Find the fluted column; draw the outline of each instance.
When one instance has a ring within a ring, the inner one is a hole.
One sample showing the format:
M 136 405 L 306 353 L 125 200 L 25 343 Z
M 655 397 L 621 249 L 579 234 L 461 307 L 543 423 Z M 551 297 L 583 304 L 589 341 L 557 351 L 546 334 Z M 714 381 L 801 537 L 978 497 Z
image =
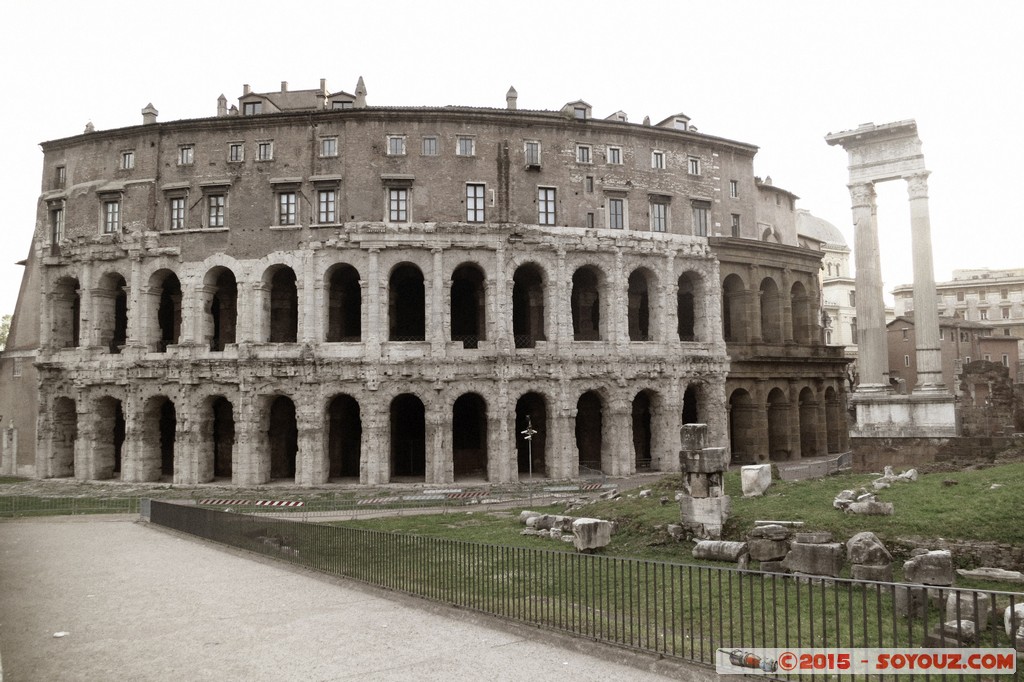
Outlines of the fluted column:
M 857 297 L 856 305 L 858 338 L 853 340 L 858 346 L 858 369 L 860 377 L 859 392 L 881 392 L 887 390 L 888 359 L 879 246 L 877 228 L 877 210 L 873 182 L 850 185 L 855 236 L 856 281 Z
M 927 189 L 927 170 L 906 177 L 910 204 L 914 283 L 914 324 L 916 343 L 917 385 L 914 392 L 947 392 L 942 373 L 938 315 L 934 274 Z

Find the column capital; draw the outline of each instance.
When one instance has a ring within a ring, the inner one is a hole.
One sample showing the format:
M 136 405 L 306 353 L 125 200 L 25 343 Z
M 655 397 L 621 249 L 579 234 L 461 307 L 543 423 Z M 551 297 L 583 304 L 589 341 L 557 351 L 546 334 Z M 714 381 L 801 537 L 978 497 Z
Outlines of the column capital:
M 859 206 L 867 206 L 874 207 L 876 194 L 873 182 L 864 182 L 847 185 L 851 194 L 853 209 Z
M 923 170 L 903 177 L 907 182 L 908 195 L 911 200 L 923 198 L 927 198 L 927 179 L 930 174 L 929 171 Z

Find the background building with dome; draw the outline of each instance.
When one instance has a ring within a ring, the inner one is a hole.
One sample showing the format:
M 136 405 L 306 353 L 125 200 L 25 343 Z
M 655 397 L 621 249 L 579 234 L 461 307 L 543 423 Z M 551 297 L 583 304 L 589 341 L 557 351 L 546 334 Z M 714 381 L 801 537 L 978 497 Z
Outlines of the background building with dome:
M 845 358 L 822 338 L 819 274 L 824 251 L 797 238 L 796 195 L 753 176 L 754 146 L 697 131 L 681 113 L 653 125 L 630 123 L 622 111 L 597 119 L 586 101 L 570 102 L 559 110 L 520 111 L 514 88 L 502 108 L 369 106 L 361 78 L 353 94 L 319 89 L 257 93 L 245 86 L 236 106 L 220 96 L 215 117 L 163 123 L 149 104 L 140 125 L 46 142 L 36 228 L 6 350 L 0 358 L 1 471 L 31 476 L 252 485 L 267 483 L 517 481 L 521 475 L 569 479 L 594 471 L 616 476 L 678 469 L 679 426 L 706 422 L 711 444 L 730 444 L 735 462 L 795 459 L 847 449 Z M 529 422 L 538 430 L 530 449 L 519 435 Z

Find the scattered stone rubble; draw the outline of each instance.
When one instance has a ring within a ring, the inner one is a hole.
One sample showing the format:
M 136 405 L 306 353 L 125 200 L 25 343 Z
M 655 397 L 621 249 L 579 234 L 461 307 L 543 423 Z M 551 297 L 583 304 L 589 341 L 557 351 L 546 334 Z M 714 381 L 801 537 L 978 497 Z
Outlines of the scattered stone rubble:
M 572 542 L 578 551 L 590 552 L 608 545 L 615 530 L 615 524 L 605 520 L 590 518 L 543 514 L 534 511 L 524 510 L 519 514 L 519 521 L 526 527 L 520 534 L 545 537 L 566 542 Z
M 833 507 L 852 514 L 867 515 L 892 515 L 894 511 L 893 503 L 887 502 L 881 502 L 877 500 L 874 494 L 863 488 L 857 491 L 851 490 L 844 490 L 837 494 L 833 501 Z
M 761 464 L 759 465 L 747 465 L 741 467 L 741 484 L 744 497 L 755 497 L 764 495 L 772 483 L 771 465 L 767 464 Z
M 852 536 L 846 543 L 847 558 L 852 567 L 851 571 L 853 579 L 891 582 L 893 578 L 892 555 L 874 533 L 865 531 Z
M 873 481 L 872 485 L 876 491 L 890 487 L 893 483 L 900 482 L 913 482 L 918 480 L 918 471 L 912 468 L 899 474 L 894 474 L 892 466 L 885 466 L 881 477 Z

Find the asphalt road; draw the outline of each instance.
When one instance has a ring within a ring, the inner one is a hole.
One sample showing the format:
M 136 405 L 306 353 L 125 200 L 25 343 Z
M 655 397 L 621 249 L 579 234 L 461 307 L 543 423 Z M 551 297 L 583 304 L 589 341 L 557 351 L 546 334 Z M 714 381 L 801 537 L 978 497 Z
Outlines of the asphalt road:
M 640 655 L 471 614 L 276 563 L 135 522 L 133 517 L 82 516 L 0 521 L 0 655 L 4 682 L 146 680 L 489 680 L 657 680 L 712 676 Z

